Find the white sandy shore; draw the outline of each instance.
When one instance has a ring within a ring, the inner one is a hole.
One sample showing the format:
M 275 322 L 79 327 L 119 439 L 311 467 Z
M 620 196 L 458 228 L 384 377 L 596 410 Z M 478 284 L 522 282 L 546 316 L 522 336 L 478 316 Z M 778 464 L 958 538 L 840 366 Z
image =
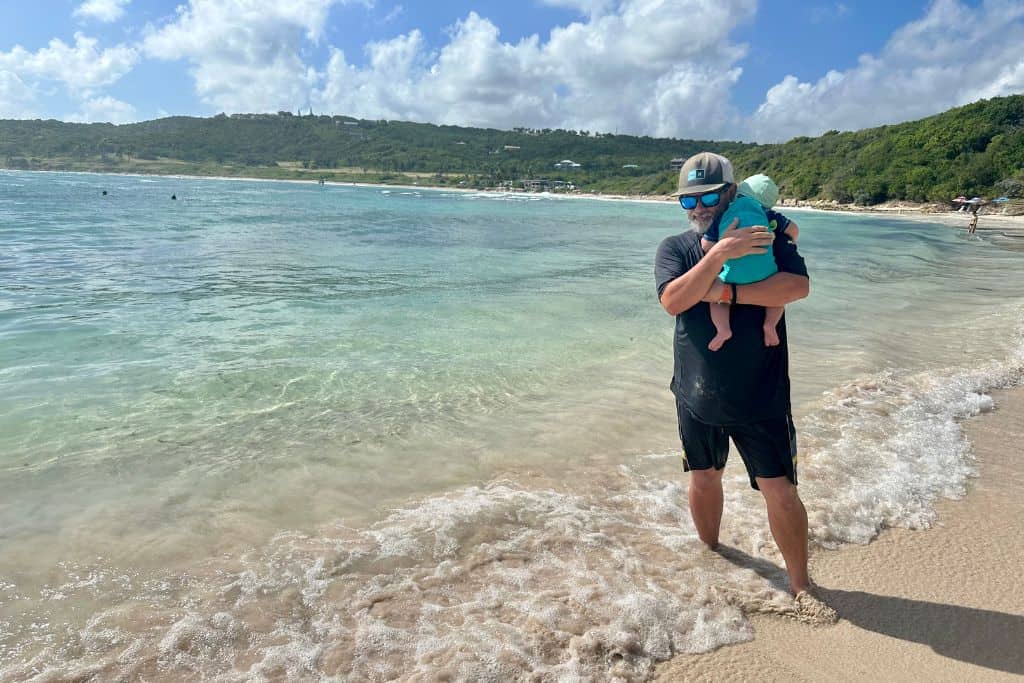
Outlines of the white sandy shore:
M 1024 432 L 1024 387 L 995 393 L 996 409 L 966 422 L 964 428 L 977 456 L 980 473 L 964 500 L 940 503 L 938 522 L 930 531 L 886 530 L 871 544 L 812 553 L 812 573 L 826 598 L 838 611 L 842 620 L 835 626 L 817 628 L 773 616 L 754 616 L 755 640 L 702 655 L 678 656 L 658 668 L 657 681 L 982 681 L 1021 680 L 1024 675 L 1024 592 L 1020 578 L 1024 544 L 1024 467 L 1019 458 Z
M 779 210 L 793 215 L 802 212 L 812 212 L 824 214 L 838 213 L 902 219 L 922 222 L 937 223 L 966 230 L 971 220 L 971 215 L 955 211 L 938 212 L 921 210 L 920 208 L 909 208 L 899 211 L 892 209 L 831 210 L 807 206 L 779 207 Z M 999 230 L 1017 236 L 1024 236 L 1024 215 L 1004 215 L 1000 213 L 984 213 L 979 215 L 977 233 L 982 234 L 994 230 Z

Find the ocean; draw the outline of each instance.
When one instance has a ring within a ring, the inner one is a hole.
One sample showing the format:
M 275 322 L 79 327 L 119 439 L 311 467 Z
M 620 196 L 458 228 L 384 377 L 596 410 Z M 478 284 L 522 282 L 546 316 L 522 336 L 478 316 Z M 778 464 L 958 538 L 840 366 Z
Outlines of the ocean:
M 725 558 L 703 550 L 689 517 L 670 381 L 673 320 L 656 303 L 653 256 L 662 237 L 687 229 L 677 204 L 279 182 L 0 171 L 0 680 L 87 678 L 254 680 L 574 680 L 647 677 L 656 662 L 753 637 L 739 603 L 786 611 L 785 580 L 758 494 L 750 488 L 735 452 L 726 473 Z M 937 498 L 963 496 L 976 467 L 958 422 L 993 406 L 986 391 L 1024 381 L 1024 242 L 994 229 L 970 238 L 962 228 L 887 217 L 792 210 L 812 281 L 811 297 L 787 307 L 801 490 L 817 547 L 868 542 L 886 527 L 928 528 Z

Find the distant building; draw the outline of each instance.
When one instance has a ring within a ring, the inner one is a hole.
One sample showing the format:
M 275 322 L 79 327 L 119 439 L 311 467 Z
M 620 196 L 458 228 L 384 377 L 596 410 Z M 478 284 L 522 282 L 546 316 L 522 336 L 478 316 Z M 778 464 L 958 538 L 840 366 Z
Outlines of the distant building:
M 521 149 L 520 146 L 514 145 L 505 145 L 502 149 L 509 151 L 517 151 Z
M 569 191 L 574 191 L 576 188 L 574 184 L 566 181 L 542 179 L 524 179 L 520 181 L 525 191 L 530 192 Z
M 581 167 L 580 164 L 568 159 L 567 159 L 554 163 L 554 167 L 560 169 L 576 169 Z
M 680 170 L 685 162 L 685 159 L 681 158 L 672 158 L 669 163 L 669 168 L 676 171 Z
M 627 169 L 635 169 L 640 167 L 636 164 L 626 164 L 622 166 L 622 168 Z

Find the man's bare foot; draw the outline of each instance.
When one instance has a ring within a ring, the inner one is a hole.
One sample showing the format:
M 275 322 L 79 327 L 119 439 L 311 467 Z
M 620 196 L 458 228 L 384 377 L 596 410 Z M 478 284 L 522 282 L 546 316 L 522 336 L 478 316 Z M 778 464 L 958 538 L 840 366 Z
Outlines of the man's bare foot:
M 766 325 L 763 327 L 764 337 L 764 342 L 766 347 L 778 346 L 780 343 L 780 339 L 774 326 L 770 325 Z
M 802 590 L 795 595 L 794 602 L 794 611 L 792 616 L 798 620 L 813 625 L 831 625 L 836 623 L 839 617 L 835 609 L 826 604 L 810 590 Z
M 710 350 L 715 351 L 719 350 L 724 344 L 727 341 L 731 338 L 732 335 L 731 330 L 727 332 L 720 332 L 709 342 L 708 347 Z

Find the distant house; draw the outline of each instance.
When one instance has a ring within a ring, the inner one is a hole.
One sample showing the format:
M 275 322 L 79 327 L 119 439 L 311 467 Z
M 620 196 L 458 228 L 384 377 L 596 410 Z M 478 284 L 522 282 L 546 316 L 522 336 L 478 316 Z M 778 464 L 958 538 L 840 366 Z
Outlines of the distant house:
M 580 168 L 581 166 L 580 164 L 568 159 L 567 159 L 554 163 L 554 167 L 560 169 L 570 169 L 568 170 Z
M 525 191 L 529 192 L 566 191 L 572 191 L 576 189 L 575 185 L 566 181 L 542 179 L 524 179 L 520 181 Z
M 685 162 L 685 159 L 681 158 L 672 158 L 669 163 L 669 168 L 672 170 L 680 170 Z
M 635 169 L 640 167 L 636 164 L 626 164 L 622 166 L 622 168 L 627 169 Z
M 466 142 L 462 141 L 459 141 L 454 144 L 458 145 L 466 145 Z
M 517 151 L 521 149 L 520 146 L 514 145 L 506 145 L 502 148 L 507 151 Z

